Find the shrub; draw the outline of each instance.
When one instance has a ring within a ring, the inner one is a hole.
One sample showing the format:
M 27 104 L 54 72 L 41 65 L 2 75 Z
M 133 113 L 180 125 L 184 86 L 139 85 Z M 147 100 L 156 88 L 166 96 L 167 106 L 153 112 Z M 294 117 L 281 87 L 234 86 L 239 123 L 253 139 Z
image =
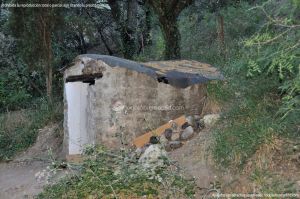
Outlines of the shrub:
M 281 90 L 282 100 L 282 105 L 280 112 L 283 119 L 290 114 L 300 114 L 300 60 L 299 56 L 300 52 L 300 44 L 299 40 L 300 36 L 300 24 L 297 24 L 299 18 L 300 8 L 296 1 L 282 1 L 279 6 L 274 5 L 278 3 L 274 1 L 267 1 L 267 2 L 258 7 L 253 8 L 265 14 L 266 21 L 263 27 L 251 37 L 243 42 L 248 49 L 248 71 L 247 76 L 254 78 L 264 73 L 271 75 L 276 75 L 280 81 L 279 88 Z
M 46 100 L 42 99 L 37 101 L 31 105 L 33 107 L 30 109 L 26 109 L 17 111 L 7 112 L 1 113 L 0 118 L 0 160 L 6 160 L 12 158 L 16 154 L 27 148 L 35 142 L 38 133 L 38 129 L 44 127 L 48 122 L 62 120 L 62 107 L 61 103 L 55 103 L 55 105 L 51 105 L 47 104 Z
M 172 198 L 189 198 L 193 196 L 194 192 L 194 187 L 192 183 L 184 179 L 180 176 L 176 170 L 171 171 L 170 169 L 164 167 L 162 168 L 157 168 L 155 171 L 145 170 L 138 164 L 136 159 L 131 157 L 128 152 L 120 151 L 110 151 L 100 146 L 95 147 L 88 147 L 85 154 L 87 156 L 82 165 L 76 165 L 77 171 L 78 169 L 77 175 L 69 176 L 58 183 L 52 186 L 47 187 L 38 197 L 39 198 L 55 199 L 60 198 L 129 198 L 138 198 L 147 196 L 147 198 L 155 198 L 159 195 L 165 198 L 172 196 Z

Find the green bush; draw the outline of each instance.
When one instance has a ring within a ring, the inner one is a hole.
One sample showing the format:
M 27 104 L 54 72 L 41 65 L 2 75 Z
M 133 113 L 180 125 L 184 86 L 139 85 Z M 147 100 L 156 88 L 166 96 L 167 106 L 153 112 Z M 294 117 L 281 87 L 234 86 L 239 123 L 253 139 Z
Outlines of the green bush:
M 220 68 L 226 77 L 225 82 L 208 85 L 209 95 L 221 103 L 223 107 L 223 116 L 214 135 L 215 139 L 215 144 L 212 150 L 216 161 L 221 165 L 233 168 L 241 168 L 256 151 L 261 144 L 267 142 L 272 135 L 289 136 L 299 138 L 297 127 L 300 118 L 299 109 L 299 27 L 296 22 L 299 17 L 299 9 L 292 1 L 286 0 L 279 3 L 272 1 L 262 1 L 256 2 L 268 11 L 272 17 L 282 20 L 280 24 L 288 27 L 280 27 L 263 12 L 260 6 L 255 6 L 244 2 L 220 8 L 220 13 L 224 18 L 225 45 L 226 49 L 224 58 L 218 36 L 218 25 L 216 13 L 212 13 L 207 9 L 200 6 L 192 6 L 181 15 L 179 23 L 182 39 L 182 52 L 183 58 L 194 59 L 200 61 L 207 62 Z
M 246 38 L 253 34 L 258 29 L 262 19 L 262 14 L 258 14 L 254 11 L 246 11 L 252 7 L 247 2 L 242 2 L 235 5 L 230 5 L 220 9 L 220 13 L 224 18 L 224 28 L 225 38 L 226 52 L 222 52 L 220 45 L 220 41 L 218 37 L 218 28 L 219 24 L 217 16 L 217 13 L 213 13 L 201 4 L 197 6 L 193 6 L 183 12 L 180 17 L 179 24 L 181 35 L 181 49 L 183 58 L 188 59 L 193 59 L 212 64 L 219 68 L 223 67 L 240 53 L 240 45 L 239 41 L 244 38 Z M 226 53 L 227 60 L 223 57 L 222 53 Z
M 27 103 L 32 97 L 28 89 L 29 83 L 26 77 L 28 73 L 24 66 L 18 62 L 15 53 L 15 41 L 12 37 L 5 35 L 0 32 L 0 71 L 1 69 L 0 78 L 0 111 L 5 110 L 15 110 L 21 107 L 26 107 Z
M 34 143 L 38 134 L 38 129 L 44 127 L 48 122 L 62 120 L 62 106 L 60 102 L 55 103 L 52 105 L 47 104 L 46 99 L 40 99 L 32 102 L 31 109 L 25 109 L 16 111 L 6 112 L 0 114 L 0 160 L 6 160 L 11 158 L 19 152 L 27 148 Z
M 247 57 L 248 63 L 248 71 L 247 76 L 254 78 L 262 74 L 268 74 L 272 77 L 274 75 L 278 77 L 280 82 L 279 87 L 281 91 L 282 99 L 282 105 L 280 112 L 283 119 L 290 114 L 300 114 L 300 60 L 299 56 L 300 52 L 300 41 L 299 43 L 300 35 L 300 26 L 299 22 L 300 10 L 296 1 L 283 1 L 278 6 L 276 1 L 268 1 L 267 2 L 258 7 L 252 8 L 264 14 L 266 19 L 263 27 L 251 37 L 244 42 L 245 45 L 249 53 Z
M 295 29 L 286 30 L 294 20 L 296 11 L 290 1 L 283 1 L 280 5 L 268 4 L 245 10 L 245 12 L 252 12 L 255 10 L 262 18 L 261 28 L 257 31 L 245 38 L 241 38 L 236 47 L 240 46 L 235 55 L 222 67 L 228 81 L 218 90 L 208 90 L 217 96 L 221 89 L 222 93 L 227 92 L 230 98 L 225 103 L 222 97 L 216 98 L 222 101 L 225 108 L 223 119 L 215 133 L 215 143 L 213 151 L 214 157 L 220 165 L 233 168 L 242 168 L 247 161 L 256 151 L 261 144 L 268 143 L 269 139 L 273 135 L 288 137 L 295 139 L 299 139 L 298 128 L 300 115 L 299 108 L 299 48 L 293 47 L 299 45 L 300 31 Z M 270 21 L 269 16 L 261 15 L 265 12 L 266 7 L 278 18 L 290 18 L 285 27 L 278 27 L 278 22 Z
M 26 88 L 26 84 L 23 80 L 23 79 L 18 76 L 17 72 L 12 70 L 12 71 L 7 72 L 7 70 L 0 74 L 0 110 L 15 110 L 19 108 L 20 107 L 24 107 L 29 104 L 26 103 L 31 100 L 32 96 L 31 95 Z
M 179 175 L 176 170 L 172 171 L 164 167 L 153 170 L 145 170 L 141 165 L 137 163 L 137 159 L 126 152 L 122 151 L 110 151 L 100 146 L 94 147 L 91 146 L 87 148 L 85 155 L 87 156 L 82 165 L 76 165 L 77 171 L 78 169 L 77 175 L 69 176 L 58 183 L 48 187 L 37 197 L 41 199 L 44 198 L 50 199 L 67 198 L 77 199 L 86 198 L 139 198 L 144 197 L 151 198 L 155 198 L 159 195 L 165 198 L 191 198 L 194 193 L 194 185 Z

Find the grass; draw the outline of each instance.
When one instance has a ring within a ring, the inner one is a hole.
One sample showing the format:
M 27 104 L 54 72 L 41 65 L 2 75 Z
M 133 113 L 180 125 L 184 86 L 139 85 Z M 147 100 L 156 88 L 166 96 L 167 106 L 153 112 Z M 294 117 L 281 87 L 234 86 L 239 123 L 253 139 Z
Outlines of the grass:
M 152 198 L 158 198 L 158 196 L 165 198 L 189 198 L 193 197 L 194 191 L 193 183 L 184 179 L 184 178 L 179 175 L 177 169 L 169 169 L 173 166 L 168 166 L 155 169 L 154 171 L 144 170 L 134 157 L 130 158 L 130 154 L 126 152 L 114 151 L 110 151 L 100 146 L 95 147 L 89 147 L 86 151 L 86 158 L 82 165 L 77 165 L 78 175 L 69 176 L 58 183 L 48 187 L 38 197 L 39 199 L 70 198 L 74 199 L 78 198 L 139 198 L 143 197 Z
M 299 143 L 299 134 L 300 130 L 299 125 L 300 114 L 292 114 L 283 120 L 279 112 L 282 104 L 281 97 L 281 93 L 278 88 L 279 82 L 278 78 L 273 76 L 263 75 L 252 78 L 246 78 L 246 63 L 238 56 L 235 61 L 229 61 L 224 65 L 223 72 L 226 77 L 226 81 L 215 84 L 210 84 L 208 87 L 209 96 L 218 101 L 222 108 L 221 120 L 218 123 L 213 134 L 214 140 L 214 144 L 211 151 L 215 161 L 220 170 L 225 170 L 235 176 L 236 174 L 245 177 L 248 181 L 241 181 L 241 187 L 247 187 L 248 191 L 253 191 L 253 184 L 258 193 L 273 194 L 296 193 L 295 185 L 297 177 L 293 178 L 288 177 L 289 175 L 293 176 L 293 164 L 290 164 L 289 155 L 285 150 L 285 146 L 276 146 L 276 140 L 291 140 L 295 143 Z M 292 145 L 286 148 L 292 150 Z M 288 168 L 283 165 L 290 165 Z M 283 151 L 278 154 L 278 150 Z M 282 165 L 284 169 L 280 169 Z
M 231 70 L 238 67 L 233 66 L 234 62 L 227 64 L 228 70 L 223 70 L 227 77 L 227 82 L 222 85 L 213 86 L 209 86 L 208 93 L 221 103 L 222 103 L 224 108 L 221 122 L 214 134 L 215 140 L 215 146 L 213 152 L 214 157 L 218 163 L 224 167 L 232 166 L 233 169 L 237 167 L 241 168 L 246 162 L 255 152 L 260 145 L 264 143 L 274 134 L 278 134 L 281 130 L 280 118 L 275 116 L 280 104 L 278 99 L 280 99 L 277 90 L 277 82 L 279 81 L 274 78 L 266 77 L 251 79 L 246 78 L 244 74 L 245 70 Z
M 229 167 L 242 169 L 245 164 L 262 144 L 267 143 L 272 136 L 275 135 L 299 139 L 299 114 L 292 115 L 284 120 L 282 120 L 278 112 L 282 104 L 279 78 L 275 75 L 263 74 L 255 76 L 252 79 L 247 77 L 249 50 L 245 49 L 243 41 L 255 33 L 260 27 L 266 19 L 262 13 L 258 13 L 251 10 L 252 6 L 244 2 L 238 6 L 220 9 L 225 21 L 225 30 L 226 58 L 221 56 L 217 34 L 218 23 L 214 14 L 204 12 L 201 21 L 196 14 L 190 14 L 196 11 L 187 9 L 185 14 L 182 15 L 179 21 L 179 26 L 181 34 L 181 50 L 183 59 L 192 59 L 209 63 L 219 68 L 225 76 L 226 81 L 208 85 L 208 94 L 210 98 L 216 100 L 223 107 L 222 114 L 222 118 L 214 134 L 215 143 L 213 149 L 213 155 L 217 163 L 223 167 L 227 168 Z M 143 55 L 143 60 L 151 59 L 154 55 L 150 54 L 146 59 Z
M 267 151 L 263 146 L 272 146 L 272 139 L 276 137 L 281 140 L 287 139 L 291 140 L 295 143 L 300 143 L 299 138 L 300 129 L 299 114 L 295 112 L 283 119 L 280 110 L 283 104 L 282 98 L 284 94 L 280 88 L 283 82 L 278 77 L 277 73 L 270 74 L 266 70 L 262 70 L 262 74 L 254 74 L 252 78 L 247 77 L 250 57 L 255 53 L 244 45 L 246 40 L 255 34 L 257 34 L 268 20 L 264 14 L 251 9 L 254 5 L 243 2 L 236 6 L 230 6 L 226 8 L 221 8 L 220 12 L 224 18 L 226 57 L 221 56 L 218 34 L 218 23 L 215 14 L 207 12 L 199 7 L 193 7 L 186 9 L 180 17 L 178 22 L 181 35 L 181 49 L 182 59 L 191 59 L 210 64 L 220 69 L 225 77 L 225 81 L 208 85 L 208 94 L 211 99 L 216 100 L 222 108 L 221 120 L 219 121 L 213 134 L 214 144 L 211 149 L 215 162 L 221 170 L 230 171 L 233 175 L 238 174 L 242 175 L 247 166 L 249 161 L 255 161 L 254 165 L 260 161 L 255 154 L 261 150 Z M 269 179 L 265 182 L 257 183 L 263 192 L 268 193 L 279 191 L 292 191 L 285 176 L 274 178 L 267 175 L 264 168 L 253 168 L 253 165 L 245 178 L 250 178 L 252 182 L 256 182 L 254 175 L 259 179 Z M 156 50 L 149 51 L 151 54 L 142 57 L 143 61 L 152 59 L 152 57 L 159 57 L 157 52 L 161 52 L 161 48 L 156 47 Z M 277 49 L 275 48 L 264 52 L 267 54 L 258 54 L 257 59 L 263 59 L 265 55 L 272 54 Z M 270 158 L 270 164 L 275 164 L 272 158 Z M 281 9 L 281 6 L 275 6 L 274 9 Z M 288 160 L 284 160 L 282 164 L 287 164 Z M 286 152 L 279 155 L 286 156 Z M 280 183 L 285 186 L 276 186 Z M 277 175 L 276 171 L 271 175 Z M 159 40 L 159 36 L 155 39 Z
M 5 112 L 0 114 L 0 160 L 8 160 L 12 158 L 19 152 L 23 151 L 35 142 L 39 129 L 44 127 L 48 122 L 62 119 L 62 107 L 61 102 L 55 103 L 55 105 L 49 105 L 45 100 L 41 99 L 32 104 L 32 107 L 33 108 L 10 112 Z
M 250 52 L 243 49 L 242 41 L 254 34 L 261 26 L 265 19 L 261 14 L 255 13 L 246 2 L 241 5 L 220 9 L 225 21 L 225 42 L 227 49 L 225 58 L 221 56 L 217 34 L 217 20 L 215 14 L 204 12 L 202 18 L 198 17 L 198 10 L 191 15 L 189 9 L 180 17 L 179 26 L 182 38 L 182 59 L 192 59 L 209 63 L 220 68 L 226 77 L 226 81 L 208 85 L 208 93 L 210 97 L 218 101 L 223 106 L 222 117 L 218 124 L 214 133 L 215 142 L 212 151 L 215 161 L 223 168 L 229 168 L 240 172 L 250 159 L 255 157 L 256 152 L 265 144 L 269 146 L 273 137 L 283 137 L 298 140 L 300 131 L 299 114 L 293 114 L 283 120 L 278 113 L 281 103 L 281 94 L 278 88 L 280 84 L 279 79 L 274 76 L 264 74 L 251 78 L 247 78 L 247 66 Z M 160 195 L 164 186 L 169 190 L 180 190 L 179 193 L 189 197 L 193 195 L 193 186 L 179 175 L 170 174 L 166 169 L 156 171 L 160 178 L 155 178 L 137 167 L 135 163 L 124 161 L 125 157 L 121 154 L 116 154 L 119 158 L 109 155 L 107 151 L 101 148 L 92 153 L 80 168 L 80 174 L 69 177 L 52 186 L 47 187 L 44 192 L 40 194 L 38 198 L 121 198 L 140 197 L 146 195 L 154 198 Z M 34 109 L 0 115 L 0 159 L 7 159 L 31 145 L 35 140 L 38 129 L 42 127 L 50 120 L 56 117 L 57 110 L 43 104 Z M 270 193 L 276 191 L 294 191 L 291 184 L 280 178 L 276 179 L 262 168 L 251 171 L 250 180 L 260 186 L 263 192 Z M 146 49 L 141 56 L 135 58 L 139 61 L 156 60 L 161 59 L 164 46 L 161 33 L 157 28 L 153 30 L 153 48 Z M 175 193 L 171 191 L 168 196 Z
M 275 174 L 267 170 L 264 170 L 256 169 L 252 174 L 250 177 L 251 181 L 260 188 L 259 192 L 264 193 L 269 193 L 276 194 L 289 193 L 294 194 L 292 193 L 297 193 L 297 188 L 295 187 L 295 183 L 287 180 L 282 180 L 284 179 L 280 178 Z M 295 198 L 297 197 L 293 197 L 291 198 Z
M 251 78 L 247 78 L 249 56 L 252 52 L 248 49 L 244 47 L 244 41 L 258 30 L 260 24 L 266 21 L 265 17 L 257 12 L 252 13 L 251 6 L 246 3 L 243 3 L 236 7 L 228 7 L 220 11 L 224 17 L 225 24 L 224 26 L 225 30 L 226 58 L 222 57 L 220 51 L 216 34 L 217 28 L 216 20 L 213 14 L 207 14 L 203 13 L 203 20 L 198 20 L 196 15 L 193 17 L 187 17 L 183 16 L 179 22 L 182 35 L 182 55 L 186 58 L 207 62 L 219 68 L 225 76 L 226 81 L 208 85 L 208 94 L 210 98 L 215 100 L 222 106 L 222 117 L 214 133 L 215 144 L 212 148 L 212 152 L 215 160 L 222 168 L 242 169 L 247 161 L 248 161 L 262 144 L 267 143 L 273 135 L 299 140 L 299 121 L 300 115 L 296 113 L 290 115 L 288 118 L 282 119 L 279 113 L 282 103 L 282 92 L 279 88 L 281 84 L 280 80 L 276 74 L 271 75 L 264 71 L 261 75 L 256 75 Z

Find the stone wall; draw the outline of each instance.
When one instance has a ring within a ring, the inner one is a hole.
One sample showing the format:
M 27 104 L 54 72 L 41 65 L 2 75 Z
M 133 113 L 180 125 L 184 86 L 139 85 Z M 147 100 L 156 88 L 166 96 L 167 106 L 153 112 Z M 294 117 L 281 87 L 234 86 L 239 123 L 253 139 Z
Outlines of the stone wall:
M 140 135 L 184 114 L 189 115 L 201 114 L 204 105 L 206 100 L 206 84 L 195 84 L 184 89 L 180 88 L 176 88 L 167 84 L 160 83 L 155 79 L 145 74 L 125 68 L 117 67 L 111 67 L 101 62 L 102 69 L 104 65 L 103 77 L 96 80 L 94 85 L 89 85 L 87 93 L 87 121 L 86 125 L 88 137 L 88 142 L 92 144 L 102 144 L 108 147 L 113 148 L 121 147 L 122 144 L 127 145 L 131 145 L 134 138 Z M 65 77 L 72 75 L 79 75 L 85 62 L 81 62 L 65 71 Z M 65 130 L 65 139 L 64 141 L 66 150 L 69 140 L 69 135 L 67 119 L 68 117 L 68 103 L 65 99 L 65 120 L 64 124 Z
M 95 85 L 89 86 L 88 95 L 88 120 L 87 131 L 92 140 L 96 140 L 97 143 L 101 143 L 106 145 L 119 147 L 121 143 L 130 144 L 135 137 L 142 134 L 184 114 L 201 114 L 206 93 L 206 88 L 205 84 L 194 85 L 184 89 L 175 88 L 167 84 L 159 83 L 149 76 L 137 72 L 122 68 L 108 68 L 105 72 L 102 78 L 96 81 Z

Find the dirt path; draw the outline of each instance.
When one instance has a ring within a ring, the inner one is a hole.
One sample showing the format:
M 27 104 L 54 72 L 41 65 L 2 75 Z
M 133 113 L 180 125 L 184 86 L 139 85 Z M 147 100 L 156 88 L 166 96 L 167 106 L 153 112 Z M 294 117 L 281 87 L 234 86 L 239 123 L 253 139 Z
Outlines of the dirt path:
M 12 161 L 8 163 L 0 163 L 0 199 L 13 199 L 32 198 L 36 195 L 41 192 L 43 188 L 47 183 L 52 182 L 56 181 L 66 173 L 66 171 L 59 171 L 55 174 L 51 174 L 50 179 L 42 175 L 46 173 L 51 170 L 46 168 L 51 164 L 51 154 L 49 157 L 49 152 L 51 152 L 53 158 L 57 158 L 62 155 L 58 152 L 61 151 L 62 142 L 60 128 L 59 124 L 52 124 L 47 126 L 39 131 L 39 135 L 37 141 L 34 145 L 24 152 L 20 154 Z M 38 172 L 42 172 L 42 174 L 38 175 Z
M 197 186 L 196 194 L 196 198 L 202 198 L 208 191 L 218 187 L 218 183 L 220 182 L 220 174 L 214 168 L 211 157 L 209 155 L 209 148 L 212 143 L 212 133 L 210 129 L 205 129 L 201 131 L 190 140 L 185 143 L 182 147 L 171 152 L 169 152 L 169 156 L 172 160 L 176 161 L 183 170 L 185 176 L 190 178 L 194 178 Z
M 46 184 L 46 180 L 39 182 L 36 180 L 35 175 L 37 172 L 42 170 L 46 168 L 48 164 L 38 161 L 32 162 L 25 162 L 19 163 L 15 162 L 6 164 L 0 164 L 0 199 L 8 199 L 31 198 L 35 195 L 39 193 L 42 189 L 42 187 Z

